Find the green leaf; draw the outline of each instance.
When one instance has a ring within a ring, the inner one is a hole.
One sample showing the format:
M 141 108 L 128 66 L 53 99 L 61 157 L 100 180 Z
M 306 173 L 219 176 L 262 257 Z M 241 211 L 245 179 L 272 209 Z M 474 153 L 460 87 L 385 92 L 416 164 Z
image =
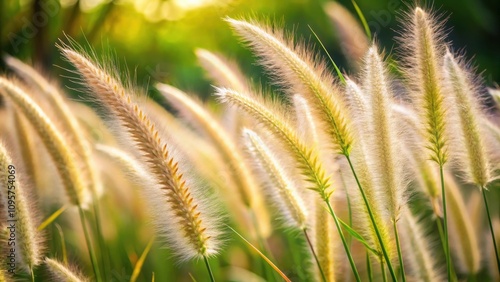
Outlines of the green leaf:
M 361 243 L 371 252 L 375 255 L 379 257 L 381 256 L 380 252 L 370 247 L 364 238 L 357 232 L 339 218 L 340 219 L 338 219 L 341 224 L 350 235 Z

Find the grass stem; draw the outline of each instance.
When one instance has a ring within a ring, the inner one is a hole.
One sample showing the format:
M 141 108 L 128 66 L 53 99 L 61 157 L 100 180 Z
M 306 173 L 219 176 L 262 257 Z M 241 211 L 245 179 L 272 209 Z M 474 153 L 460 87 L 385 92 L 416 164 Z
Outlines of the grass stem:
M 367 251 L 366 254 L 367 273 L 369 282 L 372 282 L 373 280 L 373 272 L 371 264 L 370 255 L 369 251 Z
M 400 243 L 399 240 L 399 236 L 397 227 L 397 223 L 395 219 L 392 220 L 393 224 L 395 237 L 397 247 L 399 262 L 400 266 L 400 270 L 403 282 L 406 282 L 406 277 L 405 273 L 403 260 Z
M 354 261 L 352 257 L 351 252 L 348 246 L 344 236 L 337 217 L 332 208 L 330 203 L 328 199 L 324 199 L 328 207 L 329 211 L 333 218 L 340 237 L 342 242 L 352 270 L 354 274 L 356 281 L 360 282 L 361 280 Z
M 327 280 L 321 265 L 315 251 L 311 241 L 308 235 L 306 228 L 304 228 L 303 231 L 304 235 L 311 250 L 311 252 L 316 262 L 321 275 L 324 282 L 327 282 Z
M 381 273 L 383 281 L 383 282 L 387 282 L 386 272 L 384 262 L 384 261 L 381 257 L 380 261 L 381 269 Z
M 105 279 L 108 280 L 112 277 L 108 276 L 107 270 L 110 265 L 109 256 L 106 245 L 104 241 L 101 225 L 100 215 L 99 200 L 98 196 L 97 196 L 95 191 L 92 190 L 93 204 L 92 204 L 94 212 L 94 217 L 96 229 L 96 235 L 99 247 L 100 253 L 102 259 L 103 273 Z
M 209 274 L 210 280 L 211 282 L 215 282 L 215 280 L 212 270 L 208 261 L 208 258 L 205 256 L 203 256 L 206 267 Z
M 355 171 L 351 160 L 349 155 L 347 153 L 345 156 L 349 164 L 351 170 L 356 181 L 358 187 L 362 196 L 370 217 L 370 219 L 373 225 L 380 245 L 386 262 L 393 281 L 396 282 L 397 278 L 393 268 L 385 246 L 381 236 L 380 232 L 376 223 L 369 203 L 365 193 L 362 187 L 358 177 Z
M 448 234 L 447 219 L 446 195 L 444 180 L 444 176 L 443 167 L 444 166 L 440 165 L 440 176 L 442 195 L 443 214 L 444 226 L 444 237 L 445 253 L 447 265 L 447 275 L 449 281 L 451 281 L 452 277 L 451 270 L 451 262 L 449 244 Z
M 94 251 L 92 247 L 91 241 L 88 230 L 86 225 L 86 221 L 84 212 L 81 206 L 78 206 L 79 213 L 82 226 L 84 232 L 84 236 L 86 241 L 87 246 L 91 262 L 95 276 L 97 282 L 102 281 L 101 276 Z
M 497 246 L 496 239 L 490 213 L 488 204 L 485 190 L 486 190 L 483 186 L 481 189 L 485 206 L 486 211 L 488 220 L 488 222 L 492 238 L 494 250 L 495 252 L 497 264 L 497 267 L 500 274 L 500 262 L 498 250 Z

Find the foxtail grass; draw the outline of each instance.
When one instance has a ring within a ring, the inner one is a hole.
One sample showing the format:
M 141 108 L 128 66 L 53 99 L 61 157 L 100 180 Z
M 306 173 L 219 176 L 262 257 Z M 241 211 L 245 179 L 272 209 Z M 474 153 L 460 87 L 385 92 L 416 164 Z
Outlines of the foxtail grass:
M 42 234 L 37 230 L 38 216 L 35 203 L 31 195 L 31 191 L 25 186 L 25 182 L 22 177 L 22 168 L 13 161 L 11 154 L 4 145 L 0 141 L 0 198 L 3 208 L 2 213 L 7 213 L 1 217 L 6 219 L 8 223 L 13 224 L 16 237 L 8 239 L 14 239 L 14 244 L 8 244 L 16 250 L 17 262 L 20 267 L 33 275 L 34 268 L 42 262 L 42 256 L 44 251 Z
M 455 180 L 449 173 L 446 173 L 445 178 L 447 185 L 447 195 L 449 200 L 450 216 L 450 221 L 453 231 L 450 235 L 453 240 L 451 246 L 458 263 L 459 269 L 471 275 L 477 273 L 480 268 L 480 246 L 475 232 L 473 229 L 473 224 L 467 210 L 459 187 Z
M 64 264 L 56 260 L 48 258 L 45 258 L 45 264 L 47 269 L 51 275 L 52 279 L 57 281 L 74 282 L 85 282 L 90 280 L 86 278 L 71 266 L 64 265 Z
M 298 139 L 297 134 L 289 122 L 282 115 L 279 111 L 273 110 L 266 103 L 254 95 L 247 93 L 239 93 L 235 91 L 223 88 L 217 88 L 217 95 L 221 101 L 238 107 L 244 110 L 258 121 L 265 127 L 272 132 L 275 137 L 282 142 L 286 149 L 295 160 L 302 175 L 309 184 L 308 188 L 318 193 L 321 198 L 326 204 L 330 213 L 334 220 L 352 269 L 357 281 L 361 280 L 360 279 L 357 269 L 337 218 L 330 204 L 330 198 L 332 194 L 330 180 L 318 159 L 317 152 L 312 149 L 307 148 L 307 146 Z
M 496 257 L 498 270 L 500 273 L 500 260 L 498 252 L 495 234 L 492 224 L 490 212 L 486 195 L 487 184 L 492 181 L 491 171 L 491 167 L 486 148 L 480 121 L 482 114 L 480 107 L 480 102 L 473 79 L 462 63 L 448 50 L 444 57 L 443 71 L 447 85 L 447 89 L 454 97 L 457 112 L 461 130 L 462 147 L 466 150 L 462 154 L 462 165 L 465 169 L 467 180 L 471 183 L 475 184 L 481 191 L 483 198 Z
M 361 67 L 363 58 L 369 47 L 369 40 L 363 28 L 352 14 L 338 2 L 327 2 L 324 7 L 325 12 L 329 17 L 338 35 L 340 41 L 342 51 L 350 63 L 350 65 L 357 69 Z
M 412 255 L 406 256 L 405 261 L 409 267 L 409 272 L 412 276 L 420 281 L 431 282 L 436 281 L 442 281 L 443 277 L 442 277 L 438 268 L 437 267 L 438 264 L 434 256 L 432 249 L 429 236 L 426 236 L 425 225 L 413 216 L 410 211 L 408 210 L 402 212 L 403 214 L 401 222 L 402 228 L 405 235 L 403 249 Z
M 425 138 L 424 147 L 429 151 L 429 158 L 439 165 L 440 172 L 444 227 L 444 245 L 447 263 L 448 280 L 452 280 L 452 265 L 449 248 L 446 199 L 443 168 L 449 157 L 447 147 L 448 143 L 447 130 L 447 101 L 443 92 L 441 64 L 444 53 L 444 37 L 442 29 L 435 16 L 429 13 L 420 7 L 416 7 L 407 17 L 406 29 L 402 32 L 401 40 L 403 44 L 404 71 L 411 89 L 415 107 L 420 114 L 421 125 L 420 130 Z
M 135 146 L 143 165 L 153 177 L 164 198 L 163 202 L 168 208 L 167 221 L 162 214 L 162 228 L 171 248 L 175 251 L 180 260 L 188 260 L 200 258 L 205 260 L 210 279 L 214 280 L 213 274 L 207 260 L 211 256 L 217 255 L 220 247 L 218 221 L 214 216 L 210 216 L 205 203 L 200 200 L 192 187 L 193 183 L 185 177 L 166 143 L 161 138 L 156 126 L 133 100 L 130 90 L 124 88 L 118 79 L 110 74 L 87 57 L 64 45 L 60 49 L 65 58 L 74 65 L 93 96 L 97 99 L 113 114 L 112 118 L 121 126 Z M 165 226 L 168 221 L 169 225 Z

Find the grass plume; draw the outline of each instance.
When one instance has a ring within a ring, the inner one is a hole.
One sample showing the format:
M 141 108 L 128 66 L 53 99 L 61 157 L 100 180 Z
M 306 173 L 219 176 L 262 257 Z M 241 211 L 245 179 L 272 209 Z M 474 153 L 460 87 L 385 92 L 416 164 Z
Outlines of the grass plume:
M 155 178 L 156 183 L 163 194 L 165 203 L 169 208 L 169 220 L 175 227 L 166 228 L 165 231 L 171 247 L 181 259 L 205 258 L 217 254 L 220 244 L 218 237 L 219 233 L 215 219 L 206 216 L 207 211 L 200 199 L 196 199 L 191 187 L 186 182 L 177 162 L 171 155 L 166 143 L 160 139 L 158 130 L 138 105 L 133 102 L 131 94 L 121 84 L 117 79 L 106 72 L 101 66 L 97 65 L 88 58 L 65 46 L 60 46 L 61 52 L 77 69 L 94 96 L 109 110 L 124 129 L 138 150 L 143 164 Z

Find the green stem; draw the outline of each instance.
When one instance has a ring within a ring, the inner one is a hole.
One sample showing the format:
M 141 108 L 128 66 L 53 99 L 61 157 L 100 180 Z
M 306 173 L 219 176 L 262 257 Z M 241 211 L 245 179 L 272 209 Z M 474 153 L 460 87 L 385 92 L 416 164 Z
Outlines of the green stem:
M 451 262 L 449 245 L 448 232 L 447 217 L 446 196 L 445 186 L 444 181 L 444 176 L 443 167 L 444 166 L 440 165 L 440 176 L 442 195 L 443 214 L 444 226 L 444 237 L 445 251 L 447 266 L 447 271 L 448 279 L 450 282 L 452 278 L 451 271 Z
M 266 242 L 265 238 L 263 238 L 256 215 L 253 209 L 247 209 L 250 214 L 251 220 L 257 236 L 257 241 L 262 252 L 273 261 L 276 261 L 267 243 Z M 277 279 L 276 274 L 272 269 L 271 270 L 269 265 L 265 263 L 261 260 L 259 260 L 261 264 L 262 270 L 264 271 L 264 275 L 269 279 L 272 277 L 274 281 L 278 281 L 278 277 Z
M 381 257 L 380 261 L 381 263 L 380 262 L 381 266 L 381 273 L 383 280 L 383 282 L 386 282 L 387 280 L 386 273 L 385 269 L 384 260 L 383 261 Z
M 367 250 L 366 255 L 367 271 L 368 278 L 370 282 L 374 281 L 373 280 L 373 273 L 371 264 L 370 255 L 370 254 Z
M 317 256 L 313 246 L 307 233 L 307 231 L 305 227 L 303 230 L 304 235 L 311 250 L 313 256 L 316 262 L 323 280 L 324 282 L 328 282 L 327 281 L 326 277 L 322 268 L 319 260 Z
M 78 207 L 79 213 L 83 230 L 91 262 L 94 272 L 96 279 L 97 282 L 101 281 L 101 278 L 98 263 L 97 265 L 97 260 L 93 249 L 92 246 L 88 230 L 87 229 L 84 211 L 83 210 L 80 205 Z
M 490 230 L 492 238 L 493 244 L 494 249 L 496 257 L 498 270 L 500 274 L 500 262 L 498 250 L 496 242 L 496 239 L 492 222 L 491 218 L 488 204 L 484 187 L 483 187 L 481 188 L 485 206 L 486 211 L 489 225 Z
M 32 282 L 35 282 L 35 278 L 33 269 L 30 270 L 31 274 L 31 278 Z
M 99 247 L 99 249 L 101 252 L 103 268 L 103 273 L 105 280 L 109 280 L 110 277 L 108 276 L 107 269 L 109 266 L 109 256 L 106 245 L 105 246 L 101 225 L 100 216 L 99 199 L 94 190 L 92 190 L 94 215 L 94 217 Z
M 445 252 L 446 254 L 446 249 L 444 237 L 444 233 L 442 223 L 440 218 L 438 217 L 436 221 L 438 228 L 439 234 L 440 236 L 443 249 Z
M 369 214 L 370 218 L 371 221 L 375 230 L 377 238 L 381 247 L 385 260 L 389 269 L 389 271 L 394 282 L 397 282 L 397 278 L 394 270 L 391 263 L 390 259 L 383 241 L 379 230 L 375 220 L 369 203 L 365 193 L 363 189 L 356 173 L 349 155 L 346 154 L 345 156 L 349 164 L 351 170 L 356 181 L 358 187 L 363 198 L 364 202 Z
M 206 267 L 209 274 L 210 280 L 211 282 L 215 282 L 215 280 L 212 270 L 208 261 L 208 258 L 205 256 L 203 256 Z
M 399 261 L 400 265 L 400 269 L 402 277 L 402 281 L 405 282 L 406 282 L 406 277 L 405 273 L 403 259 L 400 244 L 399 240 L 399 236 L 397 226 L 396 220 L 393 219 L 392 221 L 393 223 L 394 231 L 396 242 L 398 254 Z
M 360 282 L 361 280 L 355 264 L 353 259 L 349 248 L 347 244 L 341 228 L 338 219 L 333 210 L 329 201 L 329 199 L 324 199 L 328 207 L 329 211 L 333 218 L 340 237 L 342 242 L 352 270 L 356 279 L 356 281 Z

